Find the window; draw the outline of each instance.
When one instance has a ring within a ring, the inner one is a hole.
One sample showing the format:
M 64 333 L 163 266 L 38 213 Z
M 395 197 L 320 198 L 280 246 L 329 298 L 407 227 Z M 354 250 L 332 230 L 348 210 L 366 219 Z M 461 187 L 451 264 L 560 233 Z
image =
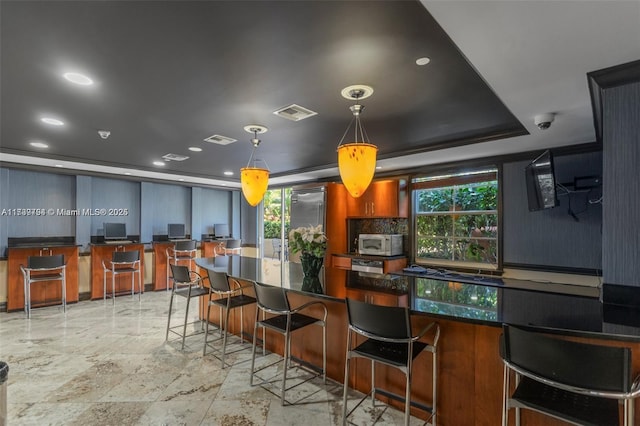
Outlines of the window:
M 415 246 L 414 257 L 417 262 L 447 266 L 457 266 L 478 269 L 498 269 L 498 189 L 497 168 L 469 172 L 418 178 L 413 179 L 413 191 L 415 211 Z
M 292 187 L 277 189 L 267 190 L 263 200 L 263 257 L 281 258 L 281 256 L 284 252 L 286 259 L 286 240 L 290 226 L 289 224 L 290 216 L 289 212 Z M 285 243 L 283 249 L 282 238 L 282 226 L 284 226 Z M 284 206 L 284 215 L 283 212 L 283 204 Z

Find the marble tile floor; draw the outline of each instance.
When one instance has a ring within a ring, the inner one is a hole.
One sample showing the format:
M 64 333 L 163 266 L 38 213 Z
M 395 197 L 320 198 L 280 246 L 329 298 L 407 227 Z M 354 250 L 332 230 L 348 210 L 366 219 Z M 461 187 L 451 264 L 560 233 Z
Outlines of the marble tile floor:
M 245 344 L 247 349 L 226 357 L 232 367 L 221 369 L 220 361 L 211 354 L 202 357 L 203 334 L 189 337 L 184 351 L 180 351 L 180 341 L 170 335 L 171 342 L 164 342 L 170 292 L 146 292 L 139 303 L 137 297 L 123 296 L 116 299 L 115 307 L 110 301 L 86 301 L 68 305 L 66 314 L 57 306 L 34 309 L 29 321 L 22 312 L 0 313 L 0 359 L 9 365 L 7 396 L 7 425 L 220 425 L 224 426 L 265 425 L 341 425 L 342 385 L 328 379 L 325 385 L 319 377 L 303 383 L 287 392 L 287 400 L 296 404 L 281 406 L 279 396 L 282 362 L 259 373 L 268 383 L 263 386 L 249 386 L 249 376 L 251 355 L 250 344 Z M 378 402 L 374 408 L 368 400 L 350 417 L 350 423 L 360 425 L 403 425 L 403 413 Z M 184 299 L 175 298 L 172 326 L 184 318 Z M 288 387 L 302 381 L 307 373 L 300 369 L 292 369 L 288 374 Z M 257 357 L 257 366 L 264 366 L 278 359 L 277 353 Z M 349 394 L 349 408 L 355 405 L 362 395 L 354 391 Z M 412 425 L 423 423 L 412 417 Z M 198 310 L 192 305 L 193 320 Z

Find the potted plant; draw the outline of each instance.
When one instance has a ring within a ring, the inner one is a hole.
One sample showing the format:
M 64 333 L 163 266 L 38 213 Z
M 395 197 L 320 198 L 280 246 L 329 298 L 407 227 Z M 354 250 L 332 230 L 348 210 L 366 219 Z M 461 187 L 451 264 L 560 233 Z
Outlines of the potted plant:
M 322 229 L 322 225 L 317 226 L 301 227 L 293 229 L 289 232 L 289 249 L 291 253 L 300 253 L 302 268 L 306 280 L 308 278 L 319 282 L 318 276 L 321 270 L 326 250 L 326 243 L 327 239 L 325 234 Z

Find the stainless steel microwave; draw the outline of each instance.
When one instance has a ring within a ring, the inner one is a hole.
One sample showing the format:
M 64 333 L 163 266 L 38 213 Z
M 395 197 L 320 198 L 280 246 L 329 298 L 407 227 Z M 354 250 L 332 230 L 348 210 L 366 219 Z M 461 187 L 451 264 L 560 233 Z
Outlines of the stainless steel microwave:
M 403 236 L 400 234 L 360 234 L 358 240 L 358 249 L 360 254 L 370 255 L 391 256 L 399 255 L 403 254 Z

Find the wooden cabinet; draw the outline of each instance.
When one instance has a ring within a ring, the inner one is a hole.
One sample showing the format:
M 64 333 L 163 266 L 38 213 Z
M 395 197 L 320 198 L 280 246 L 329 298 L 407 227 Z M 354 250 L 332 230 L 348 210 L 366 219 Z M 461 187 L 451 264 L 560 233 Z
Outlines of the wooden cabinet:
M 351 258 L 349 257 L 339 256 L 333 255 L 331 256 L 332 260 L 332 264 L 331 262 L 332 267 L 342 269 L 351 270 Z
M 77 302 L 79 298 L 78 275 L 78 246 L 65 246 L 63 247 L 40 247 L 8 248 L 8 254 L 7 311 L 24 309 L 24 283 L 20 265 L 26 266 L 28 257 L 33 256 L 64 255 L 66 266 L 65 274 L 67 302 Z M 31 301 L 32 307 L 60 304 L 62 296 L 60 281 L 44 281 L 31 284 Z
M 346 297 L 372 304 L 385 306 L 404 307 L 408 307 L 408 294 L 400 294 L 388 293 L 365 289 L 355 288 L 347 288 L 346 293 Z
M 374 181 L 360 198 L 354 198 L 347 194 L 347 215 L 351 217 L 408 217 L 408 204 L 407 181 L 404 179 L 393 179 L 389 180 Z
M 144 245 L 139 243 L 133 243 L 120 245 L 114 244 L 91 244 L 91 299 L 103 299 L 104 291 L 103 283 L 104 275 L 103 261 L 108 267 L 114 251 L 139 251 L 140 257 L 140 266 L 142 273 L 142 277 L 144 277 Z M 120 293 L 131 293 L 131 276 L 128 274 L 117 274 L 115 281 L 115 289 L 116 295 Z M 135 279 L 136 287 L 134 292 L 143 291 L 144 284 Z M 107 279 L 111 280 L 111 274 L 107 274 Z M 108 282 L 108 294 L 110 291 L 110 282 Z

